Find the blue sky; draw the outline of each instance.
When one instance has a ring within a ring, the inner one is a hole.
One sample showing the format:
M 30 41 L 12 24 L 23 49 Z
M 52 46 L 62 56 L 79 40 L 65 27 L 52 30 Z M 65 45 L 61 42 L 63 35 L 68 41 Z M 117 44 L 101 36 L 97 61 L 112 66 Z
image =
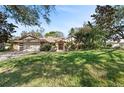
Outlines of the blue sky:
M 71 27 L 80 27 L 82 26 L 84 22 L 91 21 L 92 18 L 90 17 L 95 11 L 96 6 L 90 5 L 91 6 L 85 5 L 81 5 L 83 6 L 77 5 L 64 5 L 58 6 L 57 4 L 56 9 L 56 11 L 55 12 L 51 14 L 50 19 L 51 17 L 51 23 L 49 25 L 47 24 L 43 21 L 42 26 L 45 30 L 44 34 L 45 33 L 51 31 L 59 31 L 63 32 L 65 36 L 67 36 L 69 31 Z M 13 35 L 18 35 L 16 36 L 20 35 L 21 31 L 29 31 L 33 29 L 34 29 L 35 31 L 36 27 L 30 27 L 20 26 L 19 24 L 19 28 L 15 29 L 18 31 Z

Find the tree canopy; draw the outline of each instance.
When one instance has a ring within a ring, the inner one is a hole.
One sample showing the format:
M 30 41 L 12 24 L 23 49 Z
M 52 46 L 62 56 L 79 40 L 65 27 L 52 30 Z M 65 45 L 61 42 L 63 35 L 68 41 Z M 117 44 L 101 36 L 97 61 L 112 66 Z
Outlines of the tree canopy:
M 74 37 L 75 29 L 72 27 L 69 32 L 68 37 L 72 37 L 70 38 Z
M 123 26 L 121 21 L 123 20 L 124 16 L 121 14 L 124 12 L 120 6 L 112 6 L 108 5 L 102 6 L 98 5 L 95 10 L 95 12 L 91 17 L 93 18 L 95 25 L 99 27 L 101 30 L 101 31 L 105 31 L 107 33 L 106 36 L 107 39 L 112 39 L 116 40 L 122 38 L 124 38 L 124 34 L 123 32 L 124 24 Z
M 12 36 L 11 34 L 15 32 L 15 28 L 18 26 L 13 25 L 15 24 L 9 23 L 7 21 L 7 16 L 4 14 L 0 12 L 0 43 L 3 43 L 8 41 Z
M 44 29 L 37 29 L 36 31 L 34 30 L 28 32 L 26 31 L 22 31 L 21 33 L 21 37 L 27 36 L 30 35 L 37 37 L 40 37 L 38 38 L 43 37 L 43 34 L 42 34 L 44 31 Z
M 50 15 L 51 11 L 53 11 L 55 9 L 54 6 L 44 5 L 5 5 L 1 7 L 3 9 L 3 13 L 4 12 L 9 16 L 7 17 L 12 18 L 18 23 L 20 23 L 26 25 L 31 25 L 29 26 L 34 25 L 40 26 L 43 20 L 41 19 L 45 19 L 48 24 L 50 21 Z
M 16 26 L 12 23 L 8 23 L 7 20 L 7 18 L 11 18 L 15 20 L 16 23 L 21 23 L 22 25 L 35 26 L 41 27 L 41 24 L 43 20 L 41 19 L 45 19 L 45 20 L 48 24 L 50 21 L 50 15 L 51 11 L 55 10 L 54 9 L 54 6 L 44 5 L 36 5 L 38 6 L 34 5 L 2 5 L 4 6 L 0 6 L 1 11 L 0 12 L 0 43 L 7 42 L 7 41 L 11 36 L 12 38 L 12 33 L 16 32 L 15 31 L 15 27 L 18 27 Z M 31 33 L 36 35 L 37 32 L 37 35 L 41 34 L 41 33 L 37 31 L 38 32 L 33 31 L 35 32 L 32 31 Z
M 58 31 L 51 31 L 47 33 L 46 32 L 45 37 L 62 37 L 60 38 L 64 37 L 64 34 L 62 32 Z

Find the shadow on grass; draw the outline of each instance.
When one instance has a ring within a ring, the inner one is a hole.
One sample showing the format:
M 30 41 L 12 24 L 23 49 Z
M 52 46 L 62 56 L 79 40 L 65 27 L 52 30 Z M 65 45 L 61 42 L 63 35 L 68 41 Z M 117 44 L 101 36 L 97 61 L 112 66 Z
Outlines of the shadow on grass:
M 20 86 L 24 84 L 26 84 L 30 82 L 34 79 L 40 78 L 44 78 L 49 79 L 61 77 L 65 75 L 68 75 L 73 78 L 73 76 L 76 76 L 80 78 L 79 86 L 84 86 L 92 87 L 99 86 L 124 86 L 124 82 L 121 82 L 120 78 L 124 78 L 124 77 L 123 73 L 121 76 L 121 72 L 124 72 L 124 61 L 123 59 L 124 55 L 117 53 L 115 53 L 112 51 L 103 52 L 98 54 L 95 52 L 90 51 L 86 51 L 84 52 L 77 52 L 61 53 L 57 53 L 53 54 L 53 53 L 41 55 L 39 55 L 32 57 L 25 58 L 21 59 L 17 59 L 9 62 L 9 63 L 4 62 L 6 63 L 0 64 L 4 67 L 7 64 L 9 64 L 9 67 L 12 68 L 12 69 L 4 71 L 5 72 L 0 73 L 0 86 Z M 65 85 L 68 86 L 68 85 L 69 84 Z M 105 56 L 107 57 L 102 57 Z

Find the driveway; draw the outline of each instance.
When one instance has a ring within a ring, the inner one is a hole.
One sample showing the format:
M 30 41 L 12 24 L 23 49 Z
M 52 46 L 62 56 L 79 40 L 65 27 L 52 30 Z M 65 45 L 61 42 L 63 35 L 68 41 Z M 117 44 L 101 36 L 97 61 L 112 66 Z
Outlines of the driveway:
M 0 53 L 0 61 L 6 60 L 11 58 L 15 58 L 26 54 L 29 54 L 29 52 L 25 51 L 14 51 L 12 52 L 6 52 Z

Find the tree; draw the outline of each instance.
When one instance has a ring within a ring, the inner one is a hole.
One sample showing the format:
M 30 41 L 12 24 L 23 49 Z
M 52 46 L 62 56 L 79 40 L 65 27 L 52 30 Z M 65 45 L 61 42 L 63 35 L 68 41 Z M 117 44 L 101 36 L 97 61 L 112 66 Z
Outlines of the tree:
M 116 13 L 116 23 L 115 23 L 117 31 L 118 31 L 118 35 L 122 38 L 124 39 L 124 6 L 120 5 L 117 5 L 113 7 L 117 10 Z
M 91 42 L 89 43 L 92 43 L 92 48 L 101 48 L 106 47 L 106 36 L 107 34 L 104 30 L 103 32 L 101 28 L 98 28 L 100 27 L 92 24 L 88 21 L 88 25 L 91 29 L 92 33 L 91 31 L 91 35 L 90 39 L 91 37 Z
M 17 23 L 20 23 L 26 25 L 31 25 L 29 26 L 33 25 L 33 26 L 35 25 L 40 26 L 42 22 L 41 23 L 41 19 L 45 19 L 48 24 L 50 21 L 50 17 L 49 19 L 51 11 L 55 10 L 54 9 L 54 6 L 44 5 L 3 5 L 5 6 L 1 6 L 1 10 L 3 9 L 4 12 L 6 12 L 9 18 L 13 18 Z
M 1 16 L 0 21 L 1 19 L 0 27 L 1 25 L 0 34 L 0 42 L 4 43 L 5 42 L 11 37 L 13 36 L 10 34 L 14 32 L 14 28 L 16 27 L 15 25 L 11 23 L 9 24 L 6 19 L 9 18 L 13 18 L 16 22 L 17 23 L 21 23 L 23 25 L 33 26 L 37 26 L 40 27 L 41 25 L 41 21 L 42 23 L 41 19 L 45 19 L 48 24 L 50 21 L 50 13 L 54 8 L 54 6 L 44 5 L 39 6 L 31 5 L 19 5 L 21 6 L 15 5 L 3 5 L 5 6 L 0 6 L 1 10 L 0 12 Z M 3 15 L 6 15 L 6 17 L 3 17 Z
M 4 47 L 4 43 L 5 43 L 12 37 L 12 33 L 16 32 L 15 31 L 15 28 L 18 26 L 13 25 L 15 24 L 9 23 L 7 21 L 7 16 L 4 14 L 0 12 L 0 49 L 3 49 Z
M 92 25 L 89 21 L 88 23 L 83 25 L 83 27 L 78 28 L 74 28 L 73 31 L 73 36 L 75 41 L 74 41 L 77 48 L 78 49 L 94 49 L 104 47 L 105 43 L 105 40 L 104 35 L 105 37 L 105 32 L 100 30 L 99 27 Z
M 91 42 L 92 36 L 92 31 L 90 27 L 88 26 L 83 26 L 85 27 L 77 28 L 76 29 L 76 30 L 74 34 L 75 41 L 77 42 L 78 47 L 85 49 L 87 48 L 87 49 L 91 48 L 91 46 L 92 42 L 91 44 L 92 40 Z
M 39 37 L 39 38 L 44 36 L 42 34 L 44 30 L 42 27 L 41 29 L 37 29 L 36 31 L 33 30 L 29 32 L 25 31 L 22 31 L 21 36 L 22 37 L 30 35 L 37 37 Z
M 116 9 L 112 6 L 109 5 L 101 6 L 98 5 L 95 10 L 96 13 L 91 16 L 91 18 L 92 16 L 95 21 L 95 24 L 103 31 L 107 31 L 105 32 L 109 34 L 105 37 L 107 38 L 108 38 L 108 39 L 113 37 L 113 34 L 114 36 L 116 32 L 115 29 L 115 25 L 114 25 L 116 17 L 115 12 L 116 14 Z
M 63 38 L 64 36 L 64 34 L 62 32 L 58 31 L 51 31 L 47 33 L 46 32 L 45 37 L 58 37 Z
M 124 12 L 123 10 L 124 8 L 123 8 L 119 6 L 109 6 L 111 5 L 100 6 L 98 5 L 95 10 L 95 14 L 94 14 L 90 17 L 93 17 L 93 20 L 95 20 L 96 27 L 97 26 L 102 30 L 100 31 L 105 31 L 107 33 L 106 36 L 107 39 L 119 40 L 120 38 L 124 38 L 124 34 L 123 32 L 124 28 L 124 24 L 122 24 L 122 19 L 123 21 L 124 15 L 123 17 Z
M 75 29 L 73 28 L 71 28 L 69 33 L 68 36 L 69 37 L 71 38 L 74 37 Z
M 74 37 L 75 32 L 75 28 L 72 27 L 69 32 L 68 37 L 69 42 L 66 43 L 66 49 L 69 50 L 75 50 L 76 48 Z

